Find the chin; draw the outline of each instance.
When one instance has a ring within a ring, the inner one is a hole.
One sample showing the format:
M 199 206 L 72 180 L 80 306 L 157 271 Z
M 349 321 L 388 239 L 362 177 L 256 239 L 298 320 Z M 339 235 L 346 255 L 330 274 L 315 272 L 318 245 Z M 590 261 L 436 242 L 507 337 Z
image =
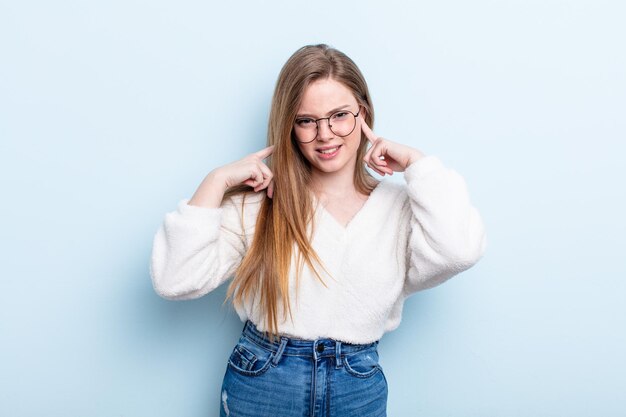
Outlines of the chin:
M 350 161 L 331 161 L 333 162 L 325 161 L 319 161 L 311 166 L 316 170 L 328 174 L 340 172 L 350 169 L 351 165 L 353 170 L 355 164 Z

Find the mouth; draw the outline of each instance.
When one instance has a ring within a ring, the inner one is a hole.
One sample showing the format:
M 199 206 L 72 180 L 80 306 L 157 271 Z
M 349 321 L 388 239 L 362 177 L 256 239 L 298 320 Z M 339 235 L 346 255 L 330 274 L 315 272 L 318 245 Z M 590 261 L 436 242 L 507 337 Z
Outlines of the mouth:
M 330 147 L 329 146 L 316 149 L 316 152 L 320 153 L 321 155 L 328 156 L 336 154 L 342 146 L 343 145 L 339 145 Z

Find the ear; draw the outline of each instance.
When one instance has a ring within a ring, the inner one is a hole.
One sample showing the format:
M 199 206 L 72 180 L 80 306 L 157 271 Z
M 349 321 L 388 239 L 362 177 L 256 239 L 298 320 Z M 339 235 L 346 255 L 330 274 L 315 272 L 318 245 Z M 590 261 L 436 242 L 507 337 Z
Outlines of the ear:
M 360 109 L 359 117 L 362 117 L 364 121 L 366 118 L 368 114 L 367 109 L 364 105 L 359 103 Z
M 369 117 L 369 113 L 367 108 L 365 105 L 361 104 L 360 105 L 360 109 L 359 118 L 360 118 L 369 125 L 372 123 L 370 122 L 368 122 L 367 119 Z

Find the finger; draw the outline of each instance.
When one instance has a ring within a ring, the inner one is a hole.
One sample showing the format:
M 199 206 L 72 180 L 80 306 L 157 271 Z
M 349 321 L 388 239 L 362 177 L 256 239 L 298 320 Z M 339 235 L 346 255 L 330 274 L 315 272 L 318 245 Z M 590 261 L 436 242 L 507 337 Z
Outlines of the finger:
M 371 168 L 380 174 L 384 176 L 383 172 L 389 175 L 393 175 L 393 170 L 388 167 L 387 161 L 380 158 L 384 158 L 383 151 L 381 146 L 380 138 L 375 145 L 371 147 L 369 151 L 366 154 L 364 158 L 365 163 Z
M 366 160 L 369 164 L 374 164 L 378 167 L 385 167 L 388 165 L 385 159 L 385 151 L 382 142 L 379 137 L 374 144 L 368 151 L 365 156 Z
M 363 159 L 363 160 L 368 167 L 379 174 L 379 175 L 383 176 L 385 175 L 381 168 L 375 165 L 371 162 L 372 160 L 371 156 L 372 152 L 371 153 L 372 149 L 370 149 L 370 150 Z
M 259 183 L 257 179 L 255 178 L 253 179 L 251 178 L 244 181 L 243 184 L 250 186 L 250 187 L 255 188 Z
M 271 155 L 272 154 L 274 149 L 274 145 L 272 145 L 254 153 L 253 155 L 254 155 L 260 158 L 260 159 L 264 159 Z
M 261 171 L 258 167 L 254 167 L 256 168 L 252 169 L 250 175 L 248 179 L 244 181 L 244 184 L 248 185 L 254 188 L 258 187 L 263 181 L 263 175 Z
M 255 186 L 255 191 L 259 191 L 268 187 L 273 178 L 273 174 L 269 168 L 264 164 L 260 163 L 259 168 L 261 170 L 263 177 L 263 182 L 256 187 Z
M 380 168 L 382 171 L 389 175 L 393 175 L 394 171 L 391 168 L 385 167 L 384 168 Z
M 361 119 L 361 128 L 364 133 L 369 141 L 373 144 L 374 144 L 377 139 L 377 137 L 367 124 L 364 119 Z
M 376 167 L 371 165 L 370 164 L 366 162 L 367 166 L 374 171 L 380 175 L 383 176 L 385 175 L 385 173 Z
M 254 186 L 254 191 L 257 192 L 261 190 L 266 188 L 269 183 L 269 179 L 266 183 L 266 179 L 264 177 L 260 177 L 263 178 L 255 184 L 257 185 Z
M 269 184 L 267 188 L 267 195 L 269 198 L 273 198 L 274 188 L 274 182 L 272 179 Z
M 384 155 L 380 154 L 380 152 L 376 152 L 371 155 L 370 156 L 370 162 L 378 166 L 379 167 L 385 167 L 389 164 L 386 161 L 386 160 Z
M 365 161 L 368 166 L 369 167 L 377 172 L 382 175 L 386 174 L 391 175 L 393 175 L 393 170 L 386 166 L 380 164 L 375 161 L 381 161 L 376 157 L 374 157 L 374 158 L 370 158 Z
M 364 159 L 367 163 L 371 157 L 371 156 L 375 149 L 375 146 L 371 146 L 367 151 L 364 157 Z
M 267 165 L 261 162 L 258 163 L 258 168 L 262 173 L 264 178 L 268 178 L 269 176 L 270 180 L 273 176 L 273 174 L 272 172 Z

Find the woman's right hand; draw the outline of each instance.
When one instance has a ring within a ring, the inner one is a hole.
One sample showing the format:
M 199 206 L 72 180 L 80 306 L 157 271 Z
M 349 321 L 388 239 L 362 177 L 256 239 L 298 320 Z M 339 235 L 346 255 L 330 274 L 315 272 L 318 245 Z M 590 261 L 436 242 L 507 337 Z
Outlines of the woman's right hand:
M 272 183 L 273 174 L 263 161 L 273 153 L 274 146 L 270 146 L 247 156 L 240 160 L 216 169 L 224 180 L 226 188 L 230 188 L 241 184 L 245 184 L 253 188 L 255 192 L 268 188 L 268 195 L 271 199 Z
M 273 174 L 263 160 L 272 154 L 275 146 L 270 146 L 247 156 L 242 159 L 215 169 L 207 175 L 196 191 L 193 197 L 190 199 L 188 204 L 193 205 L 216 208 L 220 206 L 224 193 L 230 188 L 242 184 L 248 185 L 253 188 L 256 193 L 267 188 L 267 196 L 272 199 L 273 193 Z

